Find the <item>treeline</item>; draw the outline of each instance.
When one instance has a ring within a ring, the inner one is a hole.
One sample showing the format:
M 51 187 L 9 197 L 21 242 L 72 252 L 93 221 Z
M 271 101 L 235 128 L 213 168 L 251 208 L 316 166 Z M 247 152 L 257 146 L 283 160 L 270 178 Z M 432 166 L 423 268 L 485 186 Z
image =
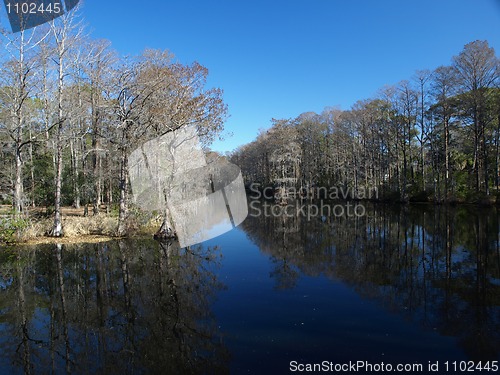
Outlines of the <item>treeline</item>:
M 453 57 L 451 65 L 438 67 L 434 71 L 418 70 L 411 79 L 381 89 L 376 97 L 356 102 L 350 110 L 326 109 L 320 114 L 309 112 L 292 119 L 273 119 L 271 129 L 260 133 L 255 141 L 236 150 L 232 156 L 233 162 L 241 167 L 247 184 L 257 183 L 264 187 L 307 189 L 318 187 L 330 187 L 349 189 L 355 197 L 360 190 L 377 189 L 381 199 L 404 201 L 492 201 L 500 193 L 500 61 L 486 41 L 475 41 L 466 45 L 458 55 Z
M 202 140 L 208 143 L 221 132 L 227 111 L 220 89 L 205 88 L 208 70 L 196 62 L 190 65 L 180 64 L 169 51 L 147 50 L 137 57 L 121 57 L 112 49 L 110 41 L 93 39 L 87 35 L 77 9 L 44 26 L 14 34 L 3 32 L 0 59 L 0 155 L 2 166 L 0 170 L 0 197 L 4 204 L 12 204 L 14 215 L 26 214 L 28 207 L 44 206 L 52 209 L 55 221 L 49 233 L 54 236 L 62 236 L 61 205 L 88 206 L 91 214 L 98 215 L 102 204 L 119 206 L 119 235 L 126 233 L 129 208 L 128 154 L 139 145 L 151 139 L 188 125 L 197 127 Z

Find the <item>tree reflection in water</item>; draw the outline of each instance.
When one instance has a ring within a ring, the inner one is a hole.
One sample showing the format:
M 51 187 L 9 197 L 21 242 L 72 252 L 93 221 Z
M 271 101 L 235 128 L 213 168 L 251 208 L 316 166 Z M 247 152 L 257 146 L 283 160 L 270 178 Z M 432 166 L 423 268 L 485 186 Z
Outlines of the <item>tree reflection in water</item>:
M 381 306 L 370 310 L 391 311 L 420 327 L 409 332 L 427 331 L 455 338 L 465 355 L 473 361 L 498 360 L 500 353 L 500 244 L 498 212 L 493 209 L 476 210 L 463 207 L 411 207 L 368 205 L 365 217 L 325 217 L 308 220 L 304 217 L 249 217 L 242 227 L 249 237 L 271 260 L 271 288 L 267 291 L 265 283 L 253 283 L 269 265 L 266 257 L 257 256 L 254 264 L 229 263 L 219 271 L 221 251 L 205 246 L 181 249 L 177 245 L 146 240 L 122 241 L 91 245 L 29 247 L 0 250 L 0 373 L 155 373 L 176 374 L 227 373 L 229 369 L 274 368 L 281 369 L 292 354 L 311 358 L 335 350 L 340 358 L 347 358 L 361 343 L 360 356 L 378 358 L 376 343 L 381 343 L 396 358 L 403 354 L 394 349 L 400 342 L 382 342 L 376 336 L 386 328 L 372 330 L 375 338 L 364 339 L 357 331 L 352 334 L 339 329 L 352 308 L 347 304 L 338 317 L 333 310 L 345 301 L 312 296 L 322 309 L 303 325 L 295 326 L 297 318 L 304 319 L 312 304 L 301 306 L 302 296 L 291 292 L 307 290 L 307 285 L 321 286 L 317 294 L 332 292 L 330 278 L 351 286 L 361 298 L 370 300 Z M 214 307 L 214 299 L 224 287 L 218 280 L 224 278 L 234 293 L 221 294 L 222 305 Z M 231 274 L 256 265 L 255 279 L 244 272 L 243 281 Z M 223 342 L 211 308 L 217 311 L 229 348 Z M 370 318 L 362 311 L 355 315 L 346 330 L 356 326 L 356 319 Z M 238 242 L 228 253 L 228 259 L 238 259 Z M 304 276 L 315 279 L 313 284 L 302 283 Z M 256 250 L 254 246 L 243 245 L 242 252 Z M 427 342 L 420 342 L 411 348 L 426 346 Z M 269 310 L 268 301 L 279 301 Z M 249 300 L 247 296 L 259 296 L 259 301 Z M 420 337 L 424 341 L 435 334 Z M 230 365 L 229 349 L 234 357 Z M 371 325 L 360 324 L 362 330 Z M 339 349 L 343 344 L 348 352 Z
M 322 217 L 309 220 L 305 217 L 249 217 L 242 226 L 252 241 L 258 245 L 262 252 L 269 254 L 275 267 L 270 276 L 276 279 L 276 288 L 293 288 L 301 275 L 314 276 L 324 275 L 331 278 L 338 279 L 351 286 L 363 297 L 378 301 L 382 306 L 420 324 L 425 329 L 436 330 L 443 335 L 456 337 L 463 349 L 472 360 L 497 360 L 500 355 L 500 239 L 499 216 L 495 209 L 476 209 L 461 207 L 419 207 L 372 205 L 367 207 L 367 214 L 362 217 Z
M 224 287 L 216 278 L 214 270 L 221 256 L 218 248 L 196 247 L 180 249 L 175 243 L 159 243 L 147 240 L 110 242 L 102 244 L 67 246 L 55 245 L 38 248 L 21 248 L 0 251 L 0 367 L 2 371 L 26 373 L 150 373 L 175 374 L 228 373 L 228 353 L 221 340 L 210 308 L 216 294 Z

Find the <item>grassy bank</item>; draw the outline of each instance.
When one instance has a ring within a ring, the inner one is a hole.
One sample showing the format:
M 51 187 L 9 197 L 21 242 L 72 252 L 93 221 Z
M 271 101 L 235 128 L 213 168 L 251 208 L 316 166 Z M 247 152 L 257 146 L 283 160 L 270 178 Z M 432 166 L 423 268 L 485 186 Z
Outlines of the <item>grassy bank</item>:
M 84 208 L 78 209 L 67 207 L 62 209 L 64 237 L 60 238 L 53 238 L 46 236 L 53 224 L 53 219 L 44 208 L 29 209 L 25 215 L 16 218 L 10 213 L 11 206 L 0 206 L 0 243 L 28 243 L 32 244 L 55 243 L 100 242 L 117 238 L 118 216 L 114 213 L 101 213 L 97 215 L 84 216 Z M 128 223 L 128 236 L 136 236 L 151 235 L 160 227 L 159 218 L 131 214 Z

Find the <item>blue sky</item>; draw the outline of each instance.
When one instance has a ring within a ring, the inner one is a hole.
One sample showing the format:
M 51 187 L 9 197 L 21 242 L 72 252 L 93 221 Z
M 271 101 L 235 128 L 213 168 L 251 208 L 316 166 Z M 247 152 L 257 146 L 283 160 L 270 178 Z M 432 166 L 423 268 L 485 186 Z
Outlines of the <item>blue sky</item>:
M 209 69 L 209 87 L 222 87 L 230 115 L 225 128 L 234 135 L 214 144 L 213 148 L 219 151 L 229 151 L 254 139 L 259 129 L 269 127 L 271 118 L 293 118 L 306 111 L 320 112 L 327 106 L 338 106 L 347 110 L 358 100 L 374 96 L 379 88 L 411 77 L 417 69 L 433 69 L 440 65 L 449 64 L 452 56 L 458 54 L 466 43 L 478 39 L 487 40 L 500 56 L 500 0 L 494 0 L 277 0 L 271 1 L 251 0 L 214 0 L 210 1 L 152 0 L 145 2 L 122 0 L 86 0 L 81 11 L 94 37 L 108 39 L 121 54 L 138 54 L 145 48 L 167 49 L 174 53 L 179 61 L 186 64 L 197 61 Z

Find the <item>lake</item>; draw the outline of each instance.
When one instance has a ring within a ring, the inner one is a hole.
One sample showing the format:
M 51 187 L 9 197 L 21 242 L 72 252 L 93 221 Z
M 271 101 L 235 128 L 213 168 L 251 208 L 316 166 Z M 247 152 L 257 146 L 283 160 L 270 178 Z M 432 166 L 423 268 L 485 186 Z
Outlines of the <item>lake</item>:
M 304 370 L 317 363 L 338 370 L 343 365 L 363 361 L 358 373 L 374 373 L 378 366 L 422 365 L 420 373 L 431 373 L 429 365 L 439 366 L 439 372 L 457 373 L 465 362 L 490 366 L 500 359 L 500 233 L 498 212 L 493 208 L 368 205 L 364 216 L 299 217 L 273 216 L 249 217 L 239 228 L 199 245 L 181 249 L 174 243 L 160 243 L 146 238 L 96 244 L 25 246 L 0 249 L 0 373 L 24 373 L 181 374 L 282 374 Z

